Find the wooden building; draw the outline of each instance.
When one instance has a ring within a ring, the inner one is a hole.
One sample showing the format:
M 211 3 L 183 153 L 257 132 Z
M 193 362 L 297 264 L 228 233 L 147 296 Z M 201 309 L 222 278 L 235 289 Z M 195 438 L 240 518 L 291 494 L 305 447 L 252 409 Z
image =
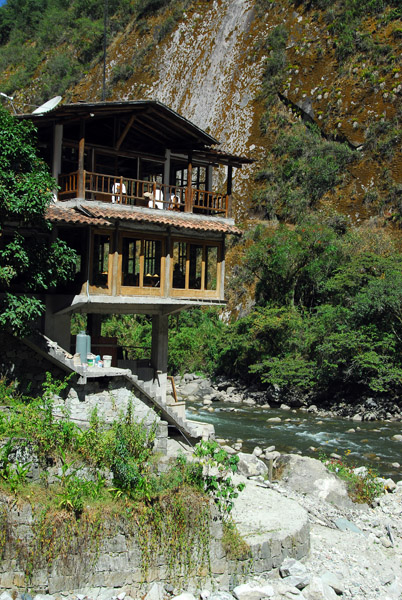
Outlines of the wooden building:
M 163 383 L 167 369 L 167 338 L 168 316 L 190 306 L 224 302 L 225 236 L 238 233 L 231 216 L 232 170 L 251 160 L 218 151 L 216 139 L 158 101 L 80 103 L 63 105 L 43 114 L 19 115 L 20 119 L 31 118 L 38 129 L 39 152 L 48 164 L 58 184 L 53 203 L 48 210 L 48 218 L 54 225 L 53 234 L 63 239 L 78 252 L 75 281 L 47 296 L 44 333 L 63 348 L 70 349 L 70 321 L 72 312 L 80 311 L 90 315 L 88 322 L 93 340 L 100 339 L 100 314 L 139 313 L 152 315 L 153 330 L 150 369 Z M 213 189 L 213 170 L 217 167 L 225 167 L 224 188 Z M 114 353 L 114 366 L 118 366 L 118 355 Z

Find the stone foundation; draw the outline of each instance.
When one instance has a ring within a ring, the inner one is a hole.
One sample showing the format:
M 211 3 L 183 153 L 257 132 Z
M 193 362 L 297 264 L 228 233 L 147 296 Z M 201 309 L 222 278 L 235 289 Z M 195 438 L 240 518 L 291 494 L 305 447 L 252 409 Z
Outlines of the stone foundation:
M 135 597 L 143 595 L 153 581 L 172 584 L 179 589 L 195 590 L 207 586 L 222 589 L 231 589 L 253 574 L 265 574 L 282 563 L 285 557 L 303 558 L 309 550 L 309 530 L 307 518 L 296 528 L 282 536 L 275 532 L 260 532 L 259 539 L 254 541 L 249 540 L 252 557 L 244 560 L 229 560 L 221 544 L 223 529 L 215 507 L 211 505 L 212 514 L 210 528 L 210 556 L 205 565 L 196 564 L 197 573 L 187 578 L 177 574 L 173 580 L 169 576 L 167 562 L 162 553 L 152 558 L 145 575 L 141 567 L 141 552 L 136 537 L 136 528 L 128 533 L 126 524 L 114 521 L 110 529 L 106 528 L 99 543 L 98 552 L 95 554 L 95 546 L 87 547 L 78 540 L 72 545 L 74 549 L 66 558 L 57 557 L 47 566 L 42 556 L 40 567 L 36 568 L 28 583 L 22 566 L 21 553 L 18 549 L 24 541 L 33 538 L 33 526 L 32 510 L 30 504 L 18 505 L 3 496 L 0 500 L 0 514 L 2 521 L 2 532 L 7 531 L 7 542 L 3 550 L 3 558 L 0 564 L 0 590 L 17 590 L 28 589 L 34 592 L 57 594 L 63 592 L 77 592 L 97 588 L 117 588 Z M 278 495 L 278 512 L 280 512 L 280 496 Z

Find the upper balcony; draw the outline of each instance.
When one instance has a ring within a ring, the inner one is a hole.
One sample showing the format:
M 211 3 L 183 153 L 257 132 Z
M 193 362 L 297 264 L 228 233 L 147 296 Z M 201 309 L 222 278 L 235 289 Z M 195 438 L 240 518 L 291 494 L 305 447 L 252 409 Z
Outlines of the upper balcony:
M 220 143 L 215 138 L 158 101 L 143 101 L 125 102 L 80 103 L 60 105 L 48 112 L 17 116 L 22 119 L 31 119 L 38 128 L 38 149 L 49 166 L 58 184 L 57 196 L 59 201 L 75 199 L 166 210 L 225 218 L 231 216 L 231 203 L 233 167 L 239 168 L 253 160 L 223 152 L 214 147 Z
M 210 216 L 214 215 L 224 217 L 231 217 L 230 195 L 226 193 L 216 193 L 187 186 L 178 186 L 120 176 L 114 176 L 91 172 L 83 170 L 59 175 L 58 182 L 59 187 L 58 200 L 69 200 L 75 198 L 99 201 L 116 204 L 138 206 L 148 208 L 201 214 Z

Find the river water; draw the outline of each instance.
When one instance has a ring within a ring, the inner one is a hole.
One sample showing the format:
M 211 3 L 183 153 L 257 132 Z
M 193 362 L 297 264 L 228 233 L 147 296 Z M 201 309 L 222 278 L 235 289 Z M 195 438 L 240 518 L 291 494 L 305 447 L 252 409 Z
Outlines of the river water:
M 392 463 L 402 463 L 402 443 L 390 439 L 393 435 L 402 433 L 402 424 L 397 422 L 374 421 L 368 422 L 354 422 L 348 419 L 323 417 L 297 410 L 287 411 L 235 405 L 218 402 L 213 404 L 214 411 L 210 412 L 199 402 L 188 402 L 187 419 L 214 424 L 216 437 L 228 439 L 230 444 L 240 438 L 243 442 L 243 451 L 250 452 L 258 445 L 263 448 L 273 445 L 280 452 L 300 452 L 304 455 L 317 458 L 320 452 L 328 455 L 334 452 L 342 456 L 348 455 L 346 460 L 348 464 L 373 466 L 382 477 L 392 477 L 395 481 L 402 480 L 402 468 L 393 468 Z M 274 423 L 266 422 L 270 417 L 280 417 L 282 422 Z M 353 428 L 356 432 L 347 432 Z M 311 450 L 312 446 L 318 450 Z

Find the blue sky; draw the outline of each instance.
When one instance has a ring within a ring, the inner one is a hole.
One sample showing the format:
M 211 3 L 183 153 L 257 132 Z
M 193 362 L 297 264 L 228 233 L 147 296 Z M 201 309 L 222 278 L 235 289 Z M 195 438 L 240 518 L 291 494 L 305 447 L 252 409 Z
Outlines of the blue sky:
M 0 6 L 4 5 L 5 4 L 7 0 L 0 0 Z

